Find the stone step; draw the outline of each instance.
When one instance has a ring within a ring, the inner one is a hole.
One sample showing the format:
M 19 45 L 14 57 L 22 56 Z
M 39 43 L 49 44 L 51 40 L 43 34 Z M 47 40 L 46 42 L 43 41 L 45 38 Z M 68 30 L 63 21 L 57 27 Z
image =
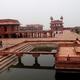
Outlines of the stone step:
M 17 59 L 15 56 L 14 58 L 10 59 L 6 62 L 4 64 L 0 65 L 0 70 L 4 68 L 8 65 L 13 61 Z
M 0 67 L 2 65 L 11 59 L 12 59 L 17 56 L 13 55 L 9 57 L 0 62 Z
M 22 46 L 19 48 L 15 50 L 15 51 L 19 50 L 18 51 L 23 49 L 29 46 L 28 44 L 24 44 L 26 45 Z
M 23 50 L 23 52 L 27 52 L 31 50 L 32 50 L 32 48 L 28 48 L 28 49 Z
M 0 56 L 0 59 L 4 57 L 2 56 Z
M 30 46 L 25 48 L 21 51 L 25 52 L 23 51 L 29 51 L 27 50 L 32 49 L 32 46 Z
M 0 58 L 0 62 L 1 62 L 11 56 L 13 55 L 9 54 L 8 56 L 3 56 Z
M 15 63 L 17 59 L 15 58 L 14 60 L 10 61 L 11 62 L 7 64 L 7 65 L 0 69 L 0 73 L 1 73 L 6 70 L 9 70 L 9 67 L 14 64 L 15 64 Z
M 34 48 L 30 47 L 26 47 L 28 48 L 25 48 L 22 50 L 18 52 L 27 52 L 32 50 Z
M 30 45 L 28 46 L 26 46 L 21 49 L 19 49 L 15 52 L 24 52 L 26 50 L 27 52 L 29 48 L 30 49 L 33 47 Z

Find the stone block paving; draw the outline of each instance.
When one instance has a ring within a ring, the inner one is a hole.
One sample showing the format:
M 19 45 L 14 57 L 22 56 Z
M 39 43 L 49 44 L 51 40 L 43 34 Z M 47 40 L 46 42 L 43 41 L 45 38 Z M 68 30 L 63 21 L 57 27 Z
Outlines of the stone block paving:
M 9 39 L 11 38 L 6 39 L 0 39 L 1 40 L 2 40 L 3 46 L 4 47 L 0 48 L 0 50 L 5 49 L 3 48 L 9 47 L 15 45 L 24 41 L 28 41 L 26 40 L 31 41 L 37 41 L 42 40 L 46 41 L 50 40 L 48 41 L 53 40 L 76 40 L 76 38 L 80 39 L 80 35 L 77 34 L 68 30 L 64 30 L 62 34 L 61 32 L 59 35 L 59 33 L 54 36 L 56 37 L 48 38 L 50 37 L 46 38 L 18 38 L 14 39 L 16 38 L 13 38 Z
M 13 46 L 26 40 L 27 39 L 22 38 L 24 39 L 20 38 L 22 39 L 17 38 L 19 39 L 0 39 L 2 42 L 3 47 L 0 47 L 0 50 L 5 49 L 5 48 Z
M 63 33 L 64 34 L 56 34 L 55 38 L 53 39 L 60 40 L 76 40 L 76 38 L 80 39 L 80 35 L 79 35 L 76 33 L 72 32 L 68 30 L 64 30 Z

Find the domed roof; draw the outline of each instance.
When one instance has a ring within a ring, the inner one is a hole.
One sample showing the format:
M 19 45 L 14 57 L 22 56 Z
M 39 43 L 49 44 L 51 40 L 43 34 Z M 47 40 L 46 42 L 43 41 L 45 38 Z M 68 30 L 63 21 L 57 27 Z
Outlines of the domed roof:
M 12 24 L 19 25 L 21 23 L 17 20 L 13 19 L 0 19 L 0 25 L 11 25 Z

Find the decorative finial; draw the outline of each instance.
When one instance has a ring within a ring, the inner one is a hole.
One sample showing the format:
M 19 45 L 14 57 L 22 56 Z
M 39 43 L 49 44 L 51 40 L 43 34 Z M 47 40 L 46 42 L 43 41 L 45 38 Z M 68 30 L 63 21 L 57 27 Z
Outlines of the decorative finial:
M 61 16 L 60 19 L 63 20 L 63 16 Z
M 50 18 L 51 22 L 53 19 L 52 15 Z

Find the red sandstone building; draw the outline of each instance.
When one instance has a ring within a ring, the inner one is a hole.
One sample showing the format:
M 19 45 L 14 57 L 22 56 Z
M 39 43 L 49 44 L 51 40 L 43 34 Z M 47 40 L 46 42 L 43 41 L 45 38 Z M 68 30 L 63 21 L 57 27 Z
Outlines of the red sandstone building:
M 27 38 L 38 38 L 36 37 L 40 38 L 41 36 L 42 31 L 43 33 L 43 25 L 37 24 L 28 24 L 30 25 L 26 25 L 25 27 L 20 27 L 18 28 L 18 32 L 20 35 L 20 37 Z
M 59 31 L 63 30 L 63 17 L 61 16 L 60 20 L 54 20 L 52 16 L 50 19 L 51 19 L 50 27 L 52 31 Z
M 10 19 L 1 19 L 0 22 L 0 38 L 15 38 L 16 36 L 17 31 L 18 33 L 18 28 L 20 25 L 19 21 L 18 20 Z
M 42 31 L 43 29 L 43 25 L 37 24 L 28 24 L 30 25 L 26 25 L 25 27 L 19 27 L 19 31 Z
M 20 22 L 18 20 L 10 19 L 1 19 L 0 22 L 0 38 L 39 38 L 46 37 L 44 38 L 49 37 L 54 37 L 55 34 L 59 32 L 62 32 L 63 28 L 63 17 L 60 18 L 60 20 L 54 20 L 52 16 L 50 19 L 51 19 L 50 26 L 51 29 L 46 31 L 47 30 L 43 30 L 43 25 L 39 24 L 30 24 L 25 26 L 27 27 L 22 27 L 20 26 Z

